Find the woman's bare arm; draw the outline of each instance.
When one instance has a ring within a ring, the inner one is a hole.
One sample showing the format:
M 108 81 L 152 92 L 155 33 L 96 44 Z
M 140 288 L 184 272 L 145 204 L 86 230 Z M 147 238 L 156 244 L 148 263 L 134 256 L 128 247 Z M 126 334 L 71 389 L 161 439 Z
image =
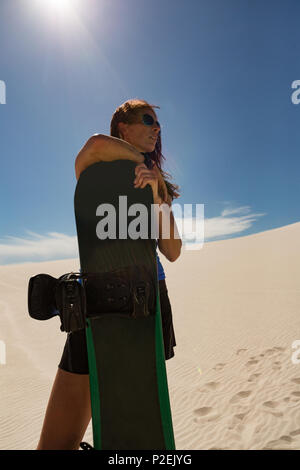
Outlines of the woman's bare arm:
M 77 155 L 75 163 L 75 169 L 76 179 L 78 180 L 82 171 L 92 164 L 101 161 L 126 160 L 131 160 L 137 163 L 144 163 L 144 156 L 133 146 L 124 140 L 114 137 L 101 134 L 97 134 L 89 138 L 86 143 Z
M 179 257 L 181 253 L 182 243 L 174 216 L 172 211 L 171 204 L 171 198 L 169 195 L 168 202 L 162 207 L 162 211 L 159 212 L 159 228 L 158 247 L 160 251 L 170 262 L 174 262 Z M 169 223 L 169 236 L 166 238 L 163 237 L 163 221 L 165 216 Z M 154 203 L 161 204 L 162 200 L 161 201 L 158 195 L 158 199 L 154 199 Z M 164 207 L 169 209 L 165 211 Z M 162 213 L 165 212 L 165 215 Z
M 161 178 L 158 175 L 158 170 L 155 166 L 151 170 L 147 168 L 145 164 L 140 164 L 136 166 L 135 171 L 136 177 L 134 181 L 134 187 L 139 188 L 144 188 L 147 184 L 151 186 L 153 195 L 153 202 L 155 205 L 155 212 L 158 217 L 157 221 L 159 229 L 158 240 L 158 245 L 159 249 L 170 262 L 175 261 L 180 256 L 182 243 L 171 207 L 172 201 L 171 196 L 167 194 L 166 203 L 163 204 L 163 200 L 159 194 L 159 183 Z

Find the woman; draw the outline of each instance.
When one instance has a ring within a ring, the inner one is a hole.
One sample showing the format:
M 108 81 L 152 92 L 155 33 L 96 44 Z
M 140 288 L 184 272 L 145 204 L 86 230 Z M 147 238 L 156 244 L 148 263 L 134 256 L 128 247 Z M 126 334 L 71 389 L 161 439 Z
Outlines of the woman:
M 149 184 L 152 188 L 154 203 L 159 204 L 166 202 L 170 207 L 172 199 L 179 196 L 178 187 L 170 183 L 166 178 L 167 174 L 162 170 L 161 137 L 160 126 L 153 108 L 158 106 L 153 106 L 145 101 L 135 99 L 123 103 L 112 116 L 110 136 L 102 135 L 94 135 L 86 143 L 77 156 L 75 164 L 75 170 L 77 181 L 83 171 L 90 165 L 99 161 L 110 161 L 124 159 L 136 161 L 134 187 L 142 188 Z M 87 352 L 85 330 L 68 334 L 68 336 L 49 400 L 41 434 L 37 450 L 54 449 L 77 450 L 91 418 L 91 412 Z M 173 349 L 176 344 L 172 318 L 172 313 L 167 290 L 163 268 L 157 255 L 161 309 L 165 356 L 166 361 L 175 355 Z M 162 228 L 162 218 L 160 215 L 158 247 L 169 261 L 175 261 L 181 253 L 181 243 L 172 211 L 170 217 L 170 239 L 161 238 Z

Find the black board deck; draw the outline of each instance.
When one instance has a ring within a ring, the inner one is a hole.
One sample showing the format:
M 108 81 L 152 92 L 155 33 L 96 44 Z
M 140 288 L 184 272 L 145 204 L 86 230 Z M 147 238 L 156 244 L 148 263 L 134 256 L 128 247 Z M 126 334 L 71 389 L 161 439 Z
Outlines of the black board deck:
M 150 238 L 152 190 L 148 184 L 145 188 L 134 188 L 133 183 L 135 176 L 135 163 L 124 159 L 111 162 L 99 162 L 90 166 L 82 172 L 77 183 L 74 200 L 81 270 L 84 273 L 108 273 L 107 293 L 105 289 L 105 282 L 100 285 L 96 278 L 87 282 L 87 320 L 86 335 L 87 339 L 92 412 L 94 448 L 99 450 L 152 449 L 175 449 L 164 352 L 157 271 L 156 254 L 156 240 Z M 133 315 L 133 310 L 126 311 L 110 308 L 108 300 L 115 302 L 115 298 L 107 299 L 114 288 L 122 289 L 122 276 L 118 278 L 119 272 L 128 273 L 131 282 L 145 282 L 150 289 L 147 314 Z M 132 204 L 141 204 L 148 209 L 148 218 L 147 239 L 121 238 L 137 217 L 133 215 L 125 216 L 124 195 L 126 198 L 127 208 L 138 208 Z M 116 211 L 116 239 L 100 239 L 99 235 L 102 221 L 113 206 Z M 119 196 L 123 196 L 121 205 Z

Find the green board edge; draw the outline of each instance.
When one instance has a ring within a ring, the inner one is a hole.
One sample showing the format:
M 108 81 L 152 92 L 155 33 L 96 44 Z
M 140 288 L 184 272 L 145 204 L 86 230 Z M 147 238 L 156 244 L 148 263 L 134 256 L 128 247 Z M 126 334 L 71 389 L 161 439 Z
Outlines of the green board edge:
M 157 379 L 159 400 L 160 404 L 162 425 L 166 448 L 166 450 L 175 450 L 175 444 L 170 404 L 166 371 L 165 358 L 163 343 L 163 335 L 161 317 L 160 302 L 159 289 L 157 290 L 156 309 L 155 331 L 156 345 L 156 359 Z
M 94 448 L 97 450 L 101 450 L 101 431 L 100 404 L 99 387 L 97 369 L 95 352 L 92 331 L 91 324 L 89 319 L 87 319 L 86 336 L 87 341 L 88 359 L 89 371 L 90 389 L 91 403 L 92 415 L 93 437 Z

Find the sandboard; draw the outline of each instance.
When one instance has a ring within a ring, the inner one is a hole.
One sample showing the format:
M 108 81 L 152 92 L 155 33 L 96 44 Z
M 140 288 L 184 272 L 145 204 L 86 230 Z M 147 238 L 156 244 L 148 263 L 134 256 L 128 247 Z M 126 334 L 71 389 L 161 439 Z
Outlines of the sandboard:
M 156 240 L 151 235 L 151 205 L 153 201 L 152 190 L 149 185 L 142 189 L 133 187 L 136 163 L 125 159 L 111 162 L 98 162 L 90 166 L 82 172 L 76 186 L 74 202 L 81 271 L 91 275 L 86 284 L 87 309 L 86 332 L 90 381 L 94 449 L 99 450 L 160 449 L 173 450 L 175 446 L 165 363 L 156 260 Z M 133 204 L 142 204 L 148 208 L 148 219 L 147 238 L 131 239 L 128 235 L 128 229 L 135 226 L 138 214 L 125 216 L 125 196 L 128 208 L 137 209 Z M 115 207 L 115 238 L 102 239 L 105 218 L 112 207 Z M 128 298 L 128 286 L 130 286 L 130 302 L 125 303 Z

